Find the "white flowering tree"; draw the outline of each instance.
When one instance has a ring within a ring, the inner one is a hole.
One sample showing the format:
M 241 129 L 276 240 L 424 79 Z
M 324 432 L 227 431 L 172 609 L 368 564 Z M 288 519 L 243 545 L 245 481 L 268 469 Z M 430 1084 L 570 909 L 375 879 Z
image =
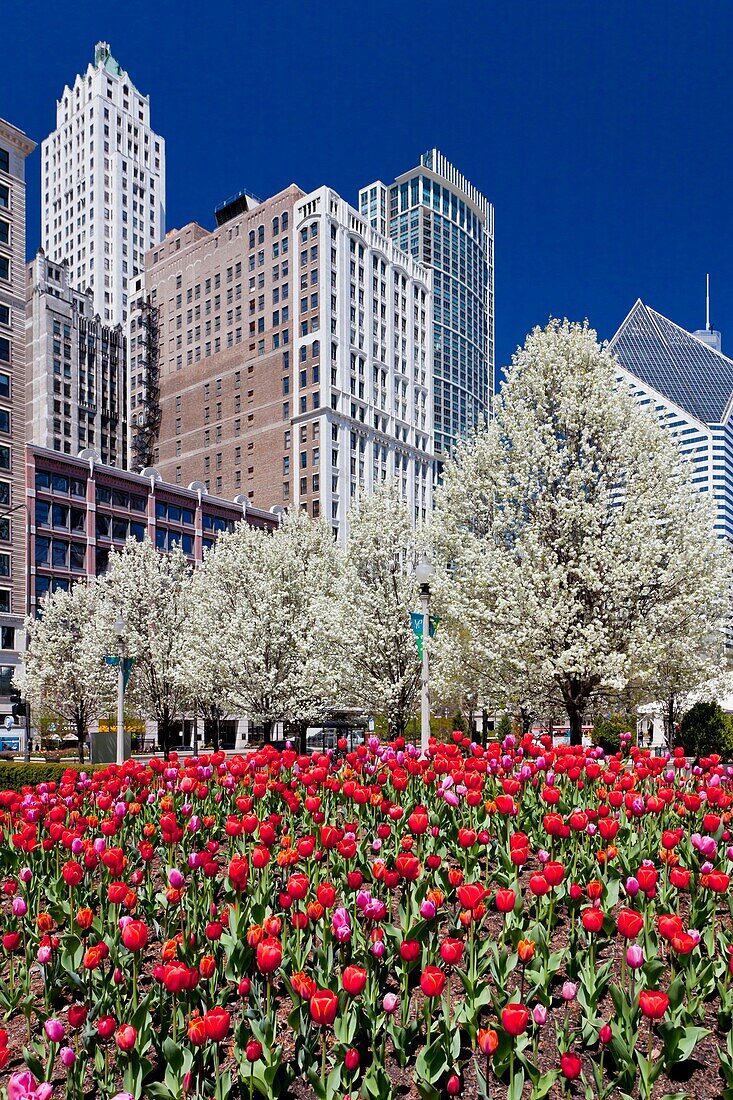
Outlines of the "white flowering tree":
M 527 694 L 546 701 L 558 695 L 569 720 L 572 742 L 580 743 L 583 715 L 614 694 L 657 691 L 672 644 L 691 645 L 703 656 L 695 676 L 708 664 L 698 640 L 719 630 L 727 604 L 729 559 L 727 547 L 714 536 L 711 504 L 692 487 L 673 439 L 615 383 L 615 361 L 587 325 L 551 321 L 544 330 L 535 329 L 514 357 L 490 426 L 457 451 L 455 461 L 447 465 L 437 504 L 436 541 L 448 569 L 449 607 L 453 621 L 468 624 L 487 692 L 506 697 Z
M 178 546 L 170 554 L 160 554 L 147 538 L 142 542 L 129 540 L 123 551 L 110 553 L 108 572 L 101 581 L 101 598 L 97 616 L 108 652 L 118 653 L 120 643 L 113 627 L 120 618 L 124 624 L 122 639 L 126 656 L 133 658 L 134 664 L 128 689 L 133 703 L 139 711 L 157 723 L 159 744 L 167 756 L 174 724 L 186 708 L 187 696 L 180 675 L 180 666 L 185 645 L 185 629 L 191 610 L 192 567 Z
M 23 657 L 25 666 L 17 679 L 37 714 L 42 709 L 56 716 L 75 731 L 79 747 L 79 758 L 83 761 L 83 747 L 90 725 L 109 712 L 115 697 L 115 679 L 113 670 L 104 663 L 104 650 L 97 628 L 100 586 L 97 580 L 73 585 L 69 591 L 59 591 L 42 599 L 39 618 L 28 618 L 26 625 L 28 644 Z
M 221 535 L 192 580 L 192 608 L 183 667 L 189 696 L 228 713 L 243 712 L 263 727 L 265 739 L 270 740 L 275 724 L 283 720 L 301 726 L 322 719 L 339 696 L 336 655 L 339 644 L 335 596 L 339 573 L 339 559 L 330 531 L 322 521 L 312 521 L 303 510 L 285 514 L 279 527 L 271 533 L 241 522 L 233 533 Z
M 420 686 L 420 663 L 409 614 L 420 609 L 419 591 L 413 573 L 421 535 L 415 532 L 409 507 L 399 496 L 395 487 L 386 483 L 372 494 L 359 500 L 349 512 L 349 539 L 341 586 L 342 636 L 342 670 L 344 698 L 351 704 L 385 715 L 390 737 L 404 735 L 409 720 L 415 710 Z

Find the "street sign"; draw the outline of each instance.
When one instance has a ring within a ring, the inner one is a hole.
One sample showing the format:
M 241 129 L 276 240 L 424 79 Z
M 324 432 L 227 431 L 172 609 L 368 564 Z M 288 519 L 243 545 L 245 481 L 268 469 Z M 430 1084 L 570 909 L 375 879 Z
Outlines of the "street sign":
M 6 715 L 4 721 L 5 728 L 9 731 L 13 729 L 14 725 L 14 721 L 12 715 Z

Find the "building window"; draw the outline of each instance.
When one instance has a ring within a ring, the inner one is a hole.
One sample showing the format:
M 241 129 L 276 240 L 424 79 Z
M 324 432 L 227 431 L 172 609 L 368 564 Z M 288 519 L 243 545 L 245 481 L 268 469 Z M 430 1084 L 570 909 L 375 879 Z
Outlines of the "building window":
M 9 151 L 4 148 L 0 147 L 0 171 L 4 172 L 9 174 Z
M 9 209 L 9 200 L 10 194 L 8 186 L 0 184 L 0 208 Z
M 11 594 L 9 590 L 5 589 L 0 590 L 0 613 L 10 613 L 11 609 Z
M 10 269 L 9 265 L 10 261 L 7 257 L 0 256 L 0 280 L 9 281 L 10 277 Z
M 10 577 L 10 557 L 9 553 L 0 553 L 0 576 L 6 577 Z
M 0 219 L 0 244 L 8 245 L 10 240 L 10 224 L 6 221 Z
M 10 446 L 0 445 L 0 469 L 10 470 L 11 467 L 10 452 Z
M 5 650 L 11 650 L 15 649 L 15 628 L 7 626 L 2 626 L 0 629 L 0 649 Z

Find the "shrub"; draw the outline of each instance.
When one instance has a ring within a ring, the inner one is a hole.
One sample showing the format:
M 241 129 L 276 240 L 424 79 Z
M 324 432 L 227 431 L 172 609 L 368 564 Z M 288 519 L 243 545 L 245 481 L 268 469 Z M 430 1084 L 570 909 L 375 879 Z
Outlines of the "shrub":
M 7 790 L 20 790 L 27 785 L 34 786 L 40 783 L 53 781 L 58 783 L 71 765 L 51 763 L 1 763 L 0 765 L 0 791 Z M 88 771 L 93 770 L 95 766 L 78 764 L 73 770 L 80 771 Z
M 676 743 L 684 748 L 686 755 L 696 757 L 718 754 L 724 757 L 733 756 L 733 732 L 730 719 L 716 702 L 697 702 L 683 715 Z
M 593 743 L 599 746 L 608 754 L 614 754 L 621 749 L 620 734 L 627 732 L 632 733 L 632 740 L 636 741 L 636 722 L 635 718 L 622 715 L 611 715 L 607 717 L 601 715 L 595 720 L 592 736 Z
M 501 716 L 498 723 L 495 727 L 494 734 L 495 739 L 502 742 L 510 735 L 514 734 L 514 726 L 510 715 L 505 711 Z

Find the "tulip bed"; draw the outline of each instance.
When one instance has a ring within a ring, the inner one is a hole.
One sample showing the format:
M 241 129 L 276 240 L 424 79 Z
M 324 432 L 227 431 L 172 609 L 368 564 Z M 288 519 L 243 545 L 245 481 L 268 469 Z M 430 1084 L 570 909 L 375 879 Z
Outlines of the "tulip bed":
M 653 757 L 632 748 L 607 759 L 600 749 L 553 748 L 549 739 L 477 746 L 458 734 L 422 759 L 410 745 L 372 741 L 353 752 L 306 756 L 267 747 L 244 756 L 128 763 L 86 775 L 69 771 L 60 782 L 0 794 L 2 931 L 0 1059 L 8 1100 L 246 1097 L 499 1097 L 733 1096 L 730 847 L 733 770 L 712 757 L 691 768 L 681 756 Z

